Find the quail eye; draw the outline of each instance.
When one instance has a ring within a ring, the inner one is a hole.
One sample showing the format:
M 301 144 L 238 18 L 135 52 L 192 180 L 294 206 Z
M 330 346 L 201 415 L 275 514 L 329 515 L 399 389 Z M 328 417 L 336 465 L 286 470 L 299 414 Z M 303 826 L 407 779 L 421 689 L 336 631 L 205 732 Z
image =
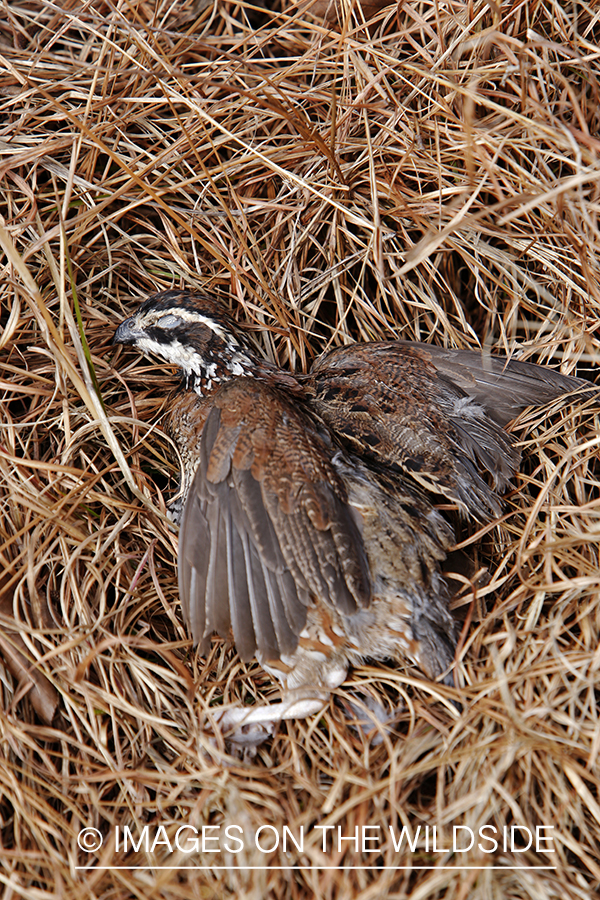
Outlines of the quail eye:
M 182 319 L 175 315 L 171 314 L 161 317 L 157 322 L 157 326 L 164 329 L 171 329 L 181 325 L 182 323 Z

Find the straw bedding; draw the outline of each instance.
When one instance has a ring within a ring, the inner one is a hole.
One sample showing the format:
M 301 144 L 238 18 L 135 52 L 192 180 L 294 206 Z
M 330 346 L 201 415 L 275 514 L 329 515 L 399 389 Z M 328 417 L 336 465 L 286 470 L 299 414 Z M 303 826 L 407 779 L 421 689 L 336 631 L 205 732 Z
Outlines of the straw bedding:
M 213 706 L 277 699 L 277 690 L 258 666 L 241 664 L 229 644 L 216 639 L 206 660 L 195 654 L 180 617 L 175 568 L 176 536 L 164 514 L 176 482 L 177 458 L 160 425 L 176 373 L 110 346 L 114 327 L 148 292 L 179 285 L 219 291 L 271 360 L 301 371 L 328 345 L 395 336 L 510 353 L 594 379 L 599 353 L 600 12 L 595 3 L 402 2 L 361 8 L 346 1 L 335 10 L 275 3 L 198 0 L 185 3 L 15 0 L 0 15 L 0 164 L 2 271 L 0 286 L 0 463 L 1 543 L 0 880 L 13 897 L 190 898 L 589 898 L 600 885 L 599 542 L 598 404 L 581 400 L 524 416 L 514 427 L 523 445 L 523 471 L 506 500 L 504 519 L 479 534 L 462 524 L 458 539 L 489 579 L 456 581 L 455 612 L 464 623 L 458 664 L 464 684 L 458 709 L 450 689 L 430 684 L 409 668 L 358 667 L 321 717 L 284 724 L 252 760 L 235 757 L 207 728 Z M 342 703 L 354 684 L 401 713 L 393 731 L 370 743 Z M 512 825 L 554 838 L 525 850 L 502 843 Z M 105 843 L 96 852 L 80 837 L 83 828 L 97 828 Z M 205 849 L 190 850 L 184 825 L 205 833 Z M 393 847 L 404 824 L 419 845 Z M 478 835 L 483 825 L 496 828 L 496 851 Z

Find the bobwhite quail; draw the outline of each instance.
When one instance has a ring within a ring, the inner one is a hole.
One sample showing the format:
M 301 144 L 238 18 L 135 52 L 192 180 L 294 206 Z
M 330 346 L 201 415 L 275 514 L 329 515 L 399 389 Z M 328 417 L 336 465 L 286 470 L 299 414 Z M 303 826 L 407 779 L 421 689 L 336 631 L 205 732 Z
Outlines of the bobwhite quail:
M 195 642 L 206 652 L 212 633 L 232 638 L 242 659 L 256 658 L 282 685 L 284 699 L 278 704 L 230 710 L 221 718 L 222 728 L 235 730 L 240 741 L 246 724 L 266 733 L 274 721 L 320 712 L 331 691 L 344 682 L 349 664 L 366 659 L 411 661 L 430 678 L 450 681 L 457 636 L 441 565 L 454 538 L 450 524 L 434 507 L 443 496 L 469 516 L 483 522 L 499 512 L 499 494 L 518 467 L 519 454 L 504 426 L 527 406 L 545 404 L 560 395 L 590 386 L 587 382 L 524 362 L 402 341 L 356 344 L 330 351 L 317 359 L 308 375 L 294 376 L 259 358 L 216 298 L 174 289 L 151 296 L 116 331 L 114 343 L 132 345 L 181 368 L 184 384 L 172 403 L 168 427 L 180 450 L 183 468 L 180 497 L 172 506 L 172 516 L 180 525 L 178 560 L 181 606 Z

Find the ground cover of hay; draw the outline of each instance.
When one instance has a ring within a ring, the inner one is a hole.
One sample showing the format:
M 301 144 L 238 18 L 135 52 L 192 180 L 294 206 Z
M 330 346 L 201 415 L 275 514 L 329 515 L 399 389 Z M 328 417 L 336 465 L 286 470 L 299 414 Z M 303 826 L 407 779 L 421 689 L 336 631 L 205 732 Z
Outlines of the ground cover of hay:
M 523 473 L 507 499 L 504 522 L 478 538 L 465 527 L 460 536 L 492 580 L 476 592 L 465 583 L 453 604 L 465 624 L 459 655 L 462 709 L 411 670 L 364 666 L 349 679 L 402 709 L 395 731 L 373 746 L 353 727 L 338 698 L 321 717 L 285 724 L 252 760 L 238 760 L 209 742 L 204 727 L 210 706 L 277 698 L 277 691 L 257 665 L 242 666 L 229 645 L 215 640 L 208 660 L 195 655 L 180 618 L 175 572 L 176 538 L 163 513 L 176 479 L 176 458 L 159 425 L 175 373 L 110 346 L 115 325 L 149 292 L 170 286 L 207 287 L 230 295 L 233 314 L 256 326 L 256 340 L 271 358 L 301 371 L 323 348 L 353 339 L 401 337 L 515 353 L 594 380 L 599 357 L 600 10 L 594 2 L 402 2 L 383 7 L 367 29 L 356 13 L 339 21 L 277 3 L 189 2 L 4 0 L 0 17 L 0 146 L 2 273 L 0 288 L 0 469 L 1 527 L 0 879 L 9 897 L 280 898 L 589 898 L 600 885 L 599 569 L 600 507 L 596 405 L 579 401 L 517 422 L 524 449 Z M 503 848 L 503 828 L 544 828 L 553 841 Z M 186 853 L 173 846 L 180 827 L 205 828 L 205 848 Z M 414 850 L 392 846 L 403 825 L 422 836 Z M 497 851 L 477 834 L 484 825 L 498 830 Z M 93 832 L 76 841 L 85 828 L 98 829 L 104 846 L 92 852 Z M 464 849 L 475 832 L 472 850 L 452 852 L 453 826 Z M 124 846 L 125 825 L 140 846 Z

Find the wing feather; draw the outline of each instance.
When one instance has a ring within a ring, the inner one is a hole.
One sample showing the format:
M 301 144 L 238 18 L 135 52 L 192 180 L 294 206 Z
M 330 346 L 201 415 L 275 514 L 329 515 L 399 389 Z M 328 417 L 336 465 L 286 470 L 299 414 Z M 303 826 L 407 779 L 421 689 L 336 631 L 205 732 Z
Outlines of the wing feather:
M 503 427 L 527 406 L 545 403 L 574 390 L 595 390 L 588 383 L 530 363 L 488 356 L 473 351 L 451 350 L 413 342 L 392 341 L 352 345 L 327 352 L 314 363 L 309 377 L 314 393 L 313 406 L 326 422 L 353 451 L 369 461 L 405 471 L 423 488 L 449 496 L 480 520 L 499 511 L 496 487 L 504 488 L 517 469 L 521 455 Z M 481 469 L 493 477 L 493 487 L 479 474 Z
M 183 510 L 179 546 L 179 576 L 183 610 L 195 640 L 205 646 L 212 631 L 226 637 L 232 632 L 239 654 L 247 660 L 258 650 L 264 660 L 276 660 L 294 651 L 305 622 L 310 595 L 348 614 L 370 603 L 372 586 L 360 530 L 349 508 L 342 481 L 332 462 L 333 449 L 323 440 L 311 422 L 280 394 L 252 379 L 242 377 L 223 386 L 207 400 L 199 400 L 204 426 L 198 440 L 200 461 Z

